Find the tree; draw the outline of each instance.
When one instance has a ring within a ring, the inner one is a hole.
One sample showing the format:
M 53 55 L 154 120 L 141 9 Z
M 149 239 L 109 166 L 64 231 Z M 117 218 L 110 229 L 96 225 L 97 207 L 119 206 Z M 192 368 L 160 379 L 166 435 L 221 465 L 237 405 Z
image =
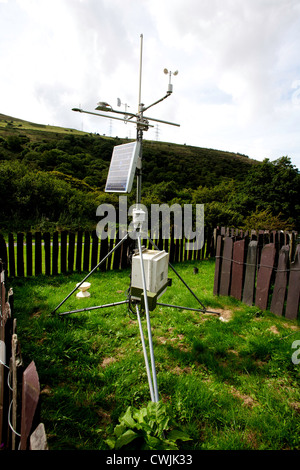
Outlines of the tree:
M 254 213 L 265 212 L 281 218 L 282 222 L 287 222 L 296 230 L 300 230 L 300 175 L 299 171 L 291 162 L 290 157 L 283 157 L 271 163 L 269 159 L 265 159 L 261 165 L 254 165 L 250 170 L 248 176 L 243 183 L 240 183 L 238 192 L 232 200 L 234 209 L 240 212 L 246 217 Z

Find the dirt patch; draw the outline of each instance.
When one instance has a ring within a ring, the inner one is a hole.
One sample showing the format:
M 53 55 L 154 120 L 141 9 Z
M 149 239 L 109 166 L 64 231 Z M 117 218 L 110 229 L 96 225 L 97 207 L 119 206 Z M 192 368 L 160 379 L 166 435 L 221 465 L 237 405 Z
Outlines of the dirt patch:
M 236 350 L 230 349 L 229 348 L 228 353 L 230 353 L 236 356 L 239 356 L 239 354 Z
M 101 364 L 101 367 L 104 368 L 108 366 L 112 363 L 116 362 L 116 358 L 112 357 L 107 357 L 109 358 L 104 358 Z
M 284 323 L 283 326 L 287 328 L 295 331 L 299 331 L 300 329 L 300 327 L 296 325 L 291 325 L 288 323 Z
M 300 402 L 291 402 L 290 405 L 296 412 L 300 414 Z
M 168 339 L 162 336 L 159 337 L 156 337 L 157 342 L 161 344 L 166 344 L 167 340 Z
M 181 334 L 178 334 L 178 335 L 171 338 L 167 338 L 163 336 L 160 336 L 155 338 L 158 343 L 161 344 L 170 344 L 175 345 L 172 347 L 178 347 L 181 351 L 186 352 L 190 352 L 190 348 L 183 342 L 185 337 Z M 169 331 L 172 333 L 169 328 L 168 332 Z
M 51 395 L 52 393 L 52 391 L 49 385 L 46 385 L 41 391 L 40 393 L 46 395 Z
M 181 368 L 178 366 L 174 367 L 176 368 L 171 369 L 171 372 L 177 375 L 180 375 L 185 373 L 188 374 L 192 372 L 192 368 L 191 367 L 187 367 Z
M 241 392 L 234 388 L 231 388 L 230 391 L 234 396 L 242 400 L 243 401 L 243 405 L 247 407 L 252 407 L 257 405 L 256 401 L 251 397 L 248 395 L 242 394 Z
M 269 329 L 269 331 L 270 331 L 275 334 L 280 334 L 280 333 L 277 328 L 276 325 L 272 325 Z
M 219 314 L 219 317 L 220 321 L 227 322 L 231 320 L 234 313 L 232 310 L 226 309 L 215 309 L 214 307 L 213 311 Z

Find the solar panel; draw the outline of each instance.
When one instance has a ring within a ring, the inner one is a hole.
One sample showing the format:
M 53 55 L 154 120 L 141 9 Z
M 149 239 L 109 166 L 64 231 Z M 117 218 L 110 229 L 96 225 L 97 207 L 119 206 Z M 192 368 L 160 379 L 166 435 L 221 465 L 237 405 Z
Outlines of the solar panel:
M 115 146 L 114 148 L 106 183 L 105 192 L 121 192 L 128 193 L 131 191 L 138 158 L 140 149 L 140 142 L 134 142 Z

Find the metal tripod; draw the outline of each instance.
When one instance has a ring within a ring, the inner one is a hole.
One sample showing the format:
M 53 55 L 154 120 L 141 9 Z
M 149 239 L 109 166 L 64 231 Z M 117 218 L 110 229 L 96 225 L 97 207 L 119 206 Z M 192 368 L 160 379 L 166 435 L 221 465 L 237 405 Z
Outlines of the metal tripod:
M 112 113 L 122 114 L 123 118 L 108 116 L 112 119 L 122 120 L 127 123 L 136 123 L 137 129 L 137 141 L 140 142 L 140 154 L 138 159 L 136 171 L 137 179 L 137 190 L 136 197 L 137 209 L 141 203 L 142 175 L 142 149 L 143 131 L 147 131 L 150 125 L 148 120 L 176 126 L 180 126 L 178 124 L 147 117 L 143 114 L 146 110 L 169 97 L 172 93 L 173 89 L 170 82 L 166 95 L 149 106 L 145 107 L 141 99 L 142 63 L 143 35 L 141 35 L 139 82 L 139 92 L 138 113 L 135 114 L 126 112 L 115 111 L 105 103 L 99 103 L 100 106 L 95 109 L 103 111 L 108 111 Z M 144 304 L 146 316 L 148 338 L 151 366 L 150 368 L 142 325 L 139 305 L 139 301 L 134 300 L 136 312 L 141 338 L 151 398 L 152 401 L 159 402 L 157 381 L 150 320 L 149 305 L 148 301 L 143 258 L 143 252 L 141 242 L 141 226 L 136 226 L 137 242 L 137 248 L 140 256 L 140 260 L 144 300 Z M 128 237 L 128 232 L 115 246 L 86 276 L 51 313 L 55 313 L 64 303 L 125 241 Z M 196 311 L 203 313 L 216 313 L 214 312 L 208 312 L 205 307 L 192 290 L 169 262 L 169 266 L 198 302 L 202 308 L 192 308 L 156 302 L 156 305 Z M 132 302 L 130 297 L 123 301 L 108 304 L 67 311 L 59 314 L 60 316 L 80 312 L 84 312 L 102 308 L 107 308 L 116 306 L 126 304 L 130 307 Z M 102 114 L 82 110 L 74 107 L 73 111 L 82 112 L 99 116 L 106 117 Z M 148 238 L 153 247 L 158 250 L 160 249 Z
M 149 307 L 147 294 L 147 290 L 143 258 L 143 253 L 141 241 L 142 233 L 138 230 L 136 231 L 137 239 L 137 244 L 140 257 L 141 272 L 143 288 L 145 312 L 146 316 L 148 341 L 151 367 L 150 368 L 142 325 L 139 305 L 138 301 L 135 306 L 141 339 L 150 392 L 151 400 L 154 402 L 158 402 L 159 400 L 155 362 L 152 337 Z M 127 233 L 113 248 L 84 278 L 60 303 L 52 312 L 53 315 L 70 297 L 114 252 L 118 248 L 125 242 L 129 235 Z M 214 312 L 209 312 L 193 291 L 175 269 L 169 261 L 169 266 L 197 301 L 202 308 L 193 308 L 157 302 L 157 305 L 168 307 L 195 311 L 203 313 L 216 313 Z M 67 311 L 59 313 L 60 316 L 81 312 L 93 311 L 93 310 L 118 306 L 124 304 L 129 304 L 130 300 L 127 298 L 126 300 L 107 304 L 89 307 Z M 149 241 L 154 248 L 158 250 L 158 248 L 150 238 L 148 238 Z

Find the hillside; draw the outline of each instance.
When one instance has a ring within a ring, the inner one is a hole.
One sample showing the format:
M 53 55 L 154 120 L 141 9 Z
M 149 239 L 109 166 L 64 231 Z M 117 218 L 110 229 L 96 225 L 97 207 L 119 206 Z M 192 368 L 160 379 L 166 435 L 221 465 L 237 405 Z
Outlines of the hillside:
M 103 193 L 114 146 L 124 143 L 129 140 L 86 133 L 77 130 L 39 124 L 0 114 L 0 231 L 38 229 L 93 227 L 97 224 L 95 213 L 97 206 L 103 202 L 117 204 L 119 195 Z M 261 163 L 240 154 L 179 144 L 146 140 L 146 135 L 143 144 L 143 186 L 142 201 L 147 207 L 152 203 L 204 203 L 206 222 L 211 225 L 222 224 L 245 228 L 250 217 L 265 228 L 284 227 L 296 227 L 299 223 L 300 175 L 286 156 L 272 163 L 267 160 Z M 135 202 L 135 186 L 129 197 L 130 204 Z
M 41 124 L 35 123 L 10 116 L 0 113 L 0 135 L 4 137 L 11 135 L 15 135 L 20 134 L 29 138 L 32 140 L 40 141 L 46 139 L 56 139 L 58 134 L 66 134 L 73 133 L 77 135 L 83 135 L 84 133 L 80 131 L 73 129 L 67 129 L 60 127 Z
M 250 165 L 258 162 L 240 154 L 216 150 L 156 141 L 148 141 L 144 135 L 143 150 L 143 179 L 144 183 L 174 182 L 180 188 L 196 188 L 200 185 L 206 185 L 213 186 L 219 182 L 222 177 L 240 179 L 244 177 L 248 170 Z M 7 150 L 23 152 L 40 149 L 39 144 L 47 144 L 47 150 L 57 149 L 64 151 L 69 155 L 84 155 L 89 154 L 93 160 L 102 160 L 107 171 L 113 147 L 127 141 L 126 139 L 113 138 L 87 133 L 73 129 L 69 129 L 33 123 L 12 117 L 0 114 L 0 136 L 8 140 L 10 146 Z M 93 172 L 86 168 L 84 173 L 82 166 L 88 162 L 84 156 L 80 164 L 81 170 L 77 175 L 73 158 L 72 168 L 67 169 L 65 164 L 62 168 L 63 172 L 72 176 L 82 179 L 87 179 L 90 183 L 103 191 L 106 175 L 99 175 L 93 165 Z M 40 163 L 42 170 L 60 170 L 61 165 L 55 161 L 52 165 Z M 45 145 L 41 147 L 45 150 Z

